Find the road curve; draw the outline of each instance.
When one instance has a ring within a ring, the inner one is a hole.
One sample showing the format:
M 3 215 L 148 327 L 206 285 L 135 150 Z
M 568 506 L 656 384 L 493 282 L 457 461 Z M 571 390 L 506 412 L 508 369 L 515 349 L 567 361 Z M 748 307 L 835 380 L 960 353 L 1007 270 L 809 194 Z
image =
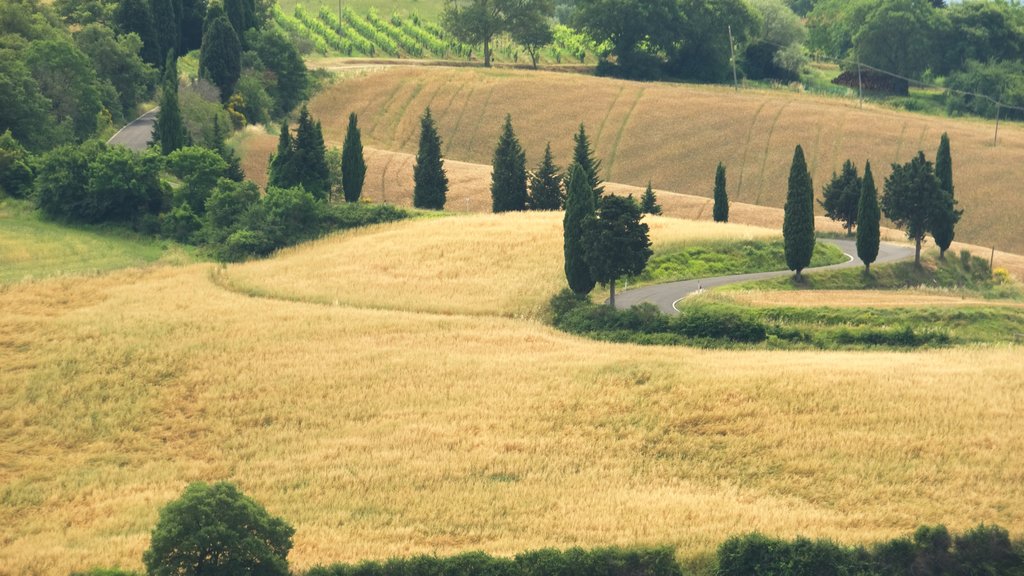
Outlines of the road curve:
M 159 107 L 155 107 L 122 128 L 107 141 L 108 146 L 118 145 L 123 146 L 135 152 L 141 152 L 147 148 L 152 137 L 159 111 Z
M 679 311 L 674 307 L 676 302 L 700 290 L 741 282 L 767 279 L 792 274 L 790 270 L 775 271 L 696 279 L 653 285 L 624 291 L 616 295 L 616 309 L 626 309 L 634 305 L 646 302 L 655 304 L 663 313 L 674 314 Z M 818 241 L 836 245 L 849 259 L 843 263 L 810 269 L 804 269 L 805 273 L 820 270 L 840 269 L 860 266 L 863 264 L 852 255 L 857 253 L 855 240 L 819 239 Z M 875 264 L 879 264 L 904 260 L 913 256 L 914 248 L 888 243 L 881 243 Z

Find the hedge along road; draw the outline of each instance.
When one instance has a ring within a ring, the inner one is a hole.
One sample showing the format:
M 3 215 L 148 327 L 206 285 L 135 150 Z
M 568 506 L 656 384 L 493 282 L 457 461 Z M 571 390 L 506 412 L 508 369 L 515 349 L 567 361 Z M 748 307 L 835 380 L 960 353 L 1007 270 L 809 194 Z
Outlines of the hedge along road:
M 695 279 L 648 286 L 624 291 L 616 295 L 616 309 L 626 309 L 639 303 L 653 303 L 664 313 L 671 314 L 679 313 L 675 303 L 706 288 L 712 288 L 735 283 L 768 279 L 793 273 L 789 270 L 774 271 Z M 848 268 L 862 266 L 861 262 L 852 255 L 856 253 L 856 240 L 820 239 L 818 241 L 835 245 L 849 258 L 846 262 L 827 266 L 805 269 L 804 272 Z M 914 256 L 914 248 L 888 243 L 881 243 L 875 265 L 909 259 Z

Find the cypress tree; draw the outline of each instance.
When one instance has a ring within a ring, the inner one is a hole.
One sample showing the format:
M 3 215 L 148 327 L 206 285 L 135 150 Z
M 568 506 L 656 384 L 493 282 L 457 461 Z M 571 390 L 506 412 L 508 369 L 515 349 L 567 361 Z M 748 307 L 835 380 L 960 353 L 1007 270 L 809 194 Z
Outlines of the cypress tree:
M 360 199 L 365 177 L 366 167 L 356 113 L 350 113 L 348 126 L 343 146 L 341 165 L 342 169 L 342 186 L 346 202 L 356 202 Z
M 164 63 L 163 58 L 164 54 L 159 43 L 151 9 L 147 0 L 122 0 L 118 5 L 115 14 L 115 20 L 119 30 L 122 34 L 137 33 L 143 44 L 139 55 L 147 63 L 159 68 Z
M 330 191 L 330 172 L 326 160 L 326 149 L 322 135 L 322 129 L 319 122 L 314 122 L 307 109 L 304 105 L 300 112 L 294 144 L 294 154 L 291 160 L 292 171 L 296 178 L 296 184 L 301 184 L 305 190 L 318 199 L 325 199 Z
M 642 199 L 641 206 L 641 212 L 647 214 L 658 215 L 662 214 L 662 208 L 657 202 L 657 198 L 653 190 L 651 181 L 649 181 Z
M 610 195 L 602 198 L 597 209 L 596 217 L 588 218 L 584 225 L 584 240 L 586 260 L 593 278 L 610 289 L 609 306 L 615 308 L 615 283 L 619 277 L 640 274 L 644 269 L 652 253 L 647 224 L 641 222 L 642 215 L 638 206 L 633 198 Z
M 203 25 L 207 10 L 207 5 L 206 0 L 182 0 L 181 5 L 181 19 L 179 27 L 180 34 L 179 38 L 180 46 L 180 53 L 185 54 L 201 47 Z
M 491 191 L 493 212 L 518 211 L 526 210 L 527 189 L 525 165 L 525 154 L 513 130 L 510 115 L 506 115 L 504 127 L 493 156 L 492 167 L 492 178 Z
M 414 207 L 421 208 L 443 210 L 446 202 L 446 196 L 448 189 L 448 180 L 444 170 L 441 152 L 441 139 L 437 132 L 435 124 L 428 107 L 421 118 L 421 132 L 418 151 L 414 168 Z
M 569 287 L 575 294 L 582 295 L 590 293 L 596 284 L 585 258 L 584 231 L 588 220 L 595 218 L 595 200 L 588 174 L 581 165 L 575 163 L 571 166 L 567 182 L 567 191 L 563 224 L 564 254 L 564 268 Z
M 862 187 L 862 182 L 852 161 L 846 160 L 839 175 L 833 173 L 831 181 L 826 185 L 823 191 L 823 200 L 819 201 L 825 210 L 826 215 L 833 220 L 842 222 L 847 234 L 851 236 L 853 227 L 858 222 L 857 218 L 859 206 L 859 199 Z
M 225 172 L 225 177 L 237 182 L 242 182 L 245 177 L 239 158 L 231 148 L 225 142 L 226 136 L 219 121 L 219 117 L 216 113 L 213 117 L 213 128 L 212 135 L 207 147 L 216 151 L 221 157 L 227 163 L 228 167 Z
M 561 208 L 564 202 L 562 187 L 562 177 L 559 173 L 559 169 L 554 163 L 549 141 L 546 147 L 544 157 L 535 174 L 531 175 L 528 208 L 535 210 L 557 210 Z
M 961 212 L 955 210 L 956 202 L 954 196 L 951 155 L 948 134 L 942 133 L 935 164 L 935 174 L 939 181 L 941 190 L 948 196 L 948 201 L 945 197 L 938 207 L 932 228 L 933 238 L 940 250 L 940 258 L 944 258 L 944 253 L 949 247 L 954 238 L 955 226 L 959 220 Z
M 597 201 L 604 192 L 603 183 L 599 174 L 601 161 L 595 158 L 588 138 L 586 134 L 584 125 L 581 122 L 578 133 L 574 137 L 574 147 L 573 164 L 577 164 L 582 167 L 587 175 L 589 184 L 595 197 L 595 206 Z M 571 173 L 571 167 L 567 172 Z
M 179 20 L 181 9 L 179 0 L 150 0 L 152 17 L 154 22 L 156 38 L 162 52 L 174 51 L 179 54 L 180 42 Z
M 715 184 L 713 196 L 714 201 L 713 208 L 713 218 L 715 222 L 728 222 L 729 208 L 729 204 L 726 187 L 726 167 L 721 163 L 719 163 L 716 170 Z
M 788 268 L 794 270 L 798 281 L 802 280 L 801 271 L 809 265 L 815 244 L 813 202 L 813 186 L 801 145 L 796 145 L 788 182 L 788 192 L 784 210 L 784 221 L 783 230 L 785 254 Z
M 178 76 L 174 51 L 169 51 L 165 63 L 159 114 L 157 120 L 154 139 L 160 143 L 161 153 L 166 155 L 185 146 L 187 142 L 187 134 L 183 123 L 178 100 Z
M 271 158 L 269 165 L 268 187 L 285 188 L 290 188 L 296 185 L 298 181 L 293 168 L 294 147 L 291 140 L 289 127 L 286 121 L 281 124 L 278 144 L 276 152 Z
M 224 0 L 224 10 L 233 28 L 236 32 L 240 40 L 244 43 L 245 32 L 256 25 L 255 7 L 252 0 Z
M 870 166 L 870 162 L 866 162 L 858 207 L 856 244 L 858 257 L 865 265 L 865 272 L 870 272 L 870 266 L 877 258 L 880 242 L 880 210 L 877 196 L 877 192 Z
M 216 14 L 212 9 L 204 25 L 205 30 L 200 51 L 200 72 L 220 89 L 221 102 L 226 103 L 234 91 L 235 86 L 241 74 L 241 45 L 238 35 L 225 15 L 221 13 L 217 15 L 210 22 L 210 15 Z

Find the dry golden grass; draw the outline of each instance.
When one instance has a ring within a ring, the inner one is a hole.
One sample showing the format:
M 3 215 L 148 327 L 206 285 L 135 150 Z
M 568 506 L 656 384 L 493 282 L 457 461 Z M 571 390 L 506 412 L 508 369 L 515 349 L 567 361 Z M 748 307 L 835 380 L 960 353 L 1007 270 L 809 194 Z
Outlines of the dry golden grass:
M 0 288 L 0 545 L 0 574 L 57 574 L 100 564 L 137 568 L 158 510 L 192 480 L 230 480 L 297 528 L 291 565 L 480 549 L 501 555 L 543 546 L 665 543 L 679 546 L 683 555 L 707 553 L 729 535 L 754 530 L 784 536 L 802 534 L 858 543 L 901 534 L 926 521 L 961 529 L 984 520 L 1024 533 L 1024 436 L 1021 346 L 977 347 L 914 353 L 865 352 L 849 353 L 719 351 L 606 344 L 564 335 L 533 319 L 399 311 L 415 296 L 402 291 L 382 310 L 247 297 L 212 283 L 209 265 L 119 272 L 105 277 L 45 281 Z M 314 251 L 365 258 L 344 248 L 378 236 L 403 244 L 427 246 L 422 233 L 439 223 L 466 230 L 455 242 L 489 250 L 482 273 L 495 273 L 502 258 L 509 269 L 492 282 L 556 277 L 562 260 L 527 257 L 507 239 L 511 228 L 535 238 L 541 252 L 557 244 L 553 215 L 416 221 L 342 236 L 282 255 L 277 274 L 292 260 L 291 283 L 301 287 L 304 275 L 316 275 Z M 445 292 L 456 308 L 463 291 Z M 229 277 L 251 270 L 244 266 L 228 268 Z M 384 275 L 371 267 L 363 276 Z
M 330 237 L 281 252 L 275 258 L 231 267 L 217 276 L 218 282 L 246 293 L 329 304 L 454 314 L 491 314 L 535 317 L 565 282 L 560 263 L 563 257 L 562 212 L 542 213 L 512 213 L 423 220 L 379 226 Z M 648 217 L 652 239 L 656 246 L 678 245 L 696 241 L 738 238 L 759 238 L 777 236 L 778 232 L 735 224 L 721 225 L 705 222 L 687 222 L 671 218 Z
M 770 307 L 779 306 L 869 308 L 943 307 L 980 306 L 1000 306 L 1023 307 L 1023 303 L 967 298 L 951 293 L 939 293 L 929 290 L 908 289 L 895 291 L 851 290 L 834 290 L 818 291 L 814 290 L 774 291 L 748 290 L 728 292 L 728 298 L 737 302 L 753 306 Z
M 777 91 L 746 90 L 736 93 L 726 87 L 638 83 L 559 73 L 467 69 L 397 67 L 347 76 L 317 96 L 309 108 L 323 123 L 326 138 L 341 142 L 349 112 L 358 113 L 365 145 L 413 154 L 418 143 L 419 116 L 429 104 L 438 123 L 447 158 L 489 165 L 504 115 L 510 112 L 531 166 L 537 163 L 548 140 L 558 161 L 564 164 L 570 156 L 573 134 L 581 122 L 586 123 L 607 180 L 642 187 L 650 178 L 657 188 L 709 198 L 716 166 L 721 161 L 727 165 L 730 197 L 736 202 L 781 208 L 794 145 L 803 145 L 818 190 L 848 157 L 861 166 L 870 158 L 879 189 L 893 161 L 905 162 L 920 149 L 933 158 L 942 131 L 949 132 L 952 144 L 957 197 L 965 213 L 957 233 L 964 241 L 1024 254 L 1024 243 L 1014 216 L 1024 210 L 1018 184 L 1024 177 L 1024 165 L 1018 159 L 1024 151 L 1024 129 L 1011 123 L 1001 126 L 999 147 L 992 147 L 993 125 L 989 122 L 931 117 L 871 106 L 859 109 L 854 101 Z

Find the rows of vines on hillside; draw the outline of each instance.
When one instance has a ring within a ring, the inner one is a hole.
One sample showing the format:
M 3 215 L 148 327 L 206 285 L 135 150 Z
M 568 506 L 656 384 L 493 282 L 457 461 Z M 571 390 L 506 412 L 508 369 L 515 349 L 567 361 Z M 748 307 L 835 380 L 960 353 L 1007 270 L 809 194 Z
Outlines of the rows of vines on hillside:
M 293 14 L 287 14 L 276 3 L 271 12 L 276 24 L 301 42 L 307 43 L 308 49 L 323 55 L 431 58 L 446 59 L 470 59 L 480 54 L 479 47 L 468 46 L 455 39 L 436 22 L 426 21 L 414 13 L 409 15 L 394 13 L 389 17 L 381 16 L 373 7 L 363 16 L 348 6 L 343 8 L 340 15 L 323 4 L 315 14 L 298 3 Z M 556 25 L 553 29 L 555 40 L 542 51 L 542 58 L 551 63 L 584 63 L 589 58 L 592 62 L 601 48 L 585 35 L 564 25 Z M 523 49 L 504 36 L 496 39 L 494 51 L 499 60 L 516 62 L 523 58 Z

